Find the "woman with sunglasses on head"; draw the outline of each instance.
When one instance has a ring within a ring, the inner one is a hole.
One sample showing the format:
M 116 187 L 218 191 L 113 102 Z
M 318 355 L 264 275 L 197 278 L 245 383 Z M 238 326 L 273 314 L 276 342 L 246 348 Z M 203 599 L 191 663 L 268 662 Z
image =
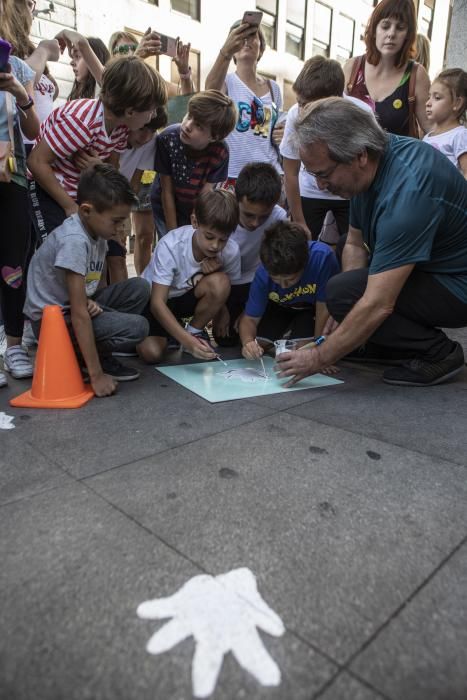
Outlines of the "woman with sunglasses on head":
M 391 133 L 419 138 L 419 130 L 425 133 L 429 126 L 426 116 L 425 107 L 431 82 L 425 69 L 413 60 L 416 52 L 416 20 L 414 0 L 381 0 L 371 14 L 365 33 L 366 55 L 349 59 L 344 67 L 347 94 L 357 97 L 372 106 L 382 127 Z

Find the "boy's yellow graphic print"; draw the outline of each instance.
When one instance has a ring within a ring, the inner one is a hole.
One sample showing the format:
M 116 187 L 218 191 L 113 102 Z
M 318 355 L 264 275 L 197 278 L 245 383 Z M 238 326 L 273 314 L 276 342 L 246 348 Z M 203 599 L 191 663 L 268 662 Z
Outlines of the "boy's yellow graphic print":
M 292 301 L 298 297 L 307 295 L 316 294 L 317 287 L 316 283 L 309 283 L 308 285 L 302 286 L 296 288 L 290 292 L 281 296 L 275 291 L 271 291 L 268 296 L 269 300 L 275 303 L 286 303 Z

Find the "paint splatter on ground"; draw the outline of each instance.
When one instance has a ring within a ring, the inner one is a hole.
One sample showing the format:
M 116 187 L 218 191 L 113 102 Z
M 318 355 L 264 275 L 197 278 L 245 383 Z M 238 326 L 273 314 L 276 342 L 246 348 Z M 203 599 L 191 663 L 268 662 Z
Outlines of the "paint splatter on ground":
M 259 381 L 267 381 L 270 377 L 262 371 L 254 368 L 246 367 L 248 368 L 242 368 L 230 369 L 218 374 L 228 380 L 239 380 L 246 383 L 255 383 Z

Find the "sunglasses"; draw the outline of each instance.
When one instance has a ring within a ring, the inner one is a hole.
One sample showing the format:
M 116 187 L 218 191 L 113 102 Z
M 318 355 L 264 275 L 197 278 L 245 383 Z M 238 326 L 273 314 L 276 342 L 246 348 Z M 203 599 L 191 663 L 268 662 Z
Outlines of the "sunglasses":
M 119 54 L 123 54 L 134 53 L 136 50 L 138 45 L 136 44 L 123 44 L 114 48 L 113 53 L 113 55 Z

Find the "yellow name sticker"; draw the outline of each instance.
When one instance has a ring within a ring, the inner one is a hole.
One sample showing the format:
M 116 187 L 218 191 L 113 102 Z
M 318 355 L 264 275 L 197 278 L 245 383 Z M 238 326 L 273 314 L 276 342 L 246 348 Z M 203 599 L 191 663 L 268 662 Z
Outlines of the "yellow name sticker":
M 400 109 L 403 105 L 403 104 L 402 100 L 399 99 L 395 99 L 393 102 L 393 106 L 396 110 Z

